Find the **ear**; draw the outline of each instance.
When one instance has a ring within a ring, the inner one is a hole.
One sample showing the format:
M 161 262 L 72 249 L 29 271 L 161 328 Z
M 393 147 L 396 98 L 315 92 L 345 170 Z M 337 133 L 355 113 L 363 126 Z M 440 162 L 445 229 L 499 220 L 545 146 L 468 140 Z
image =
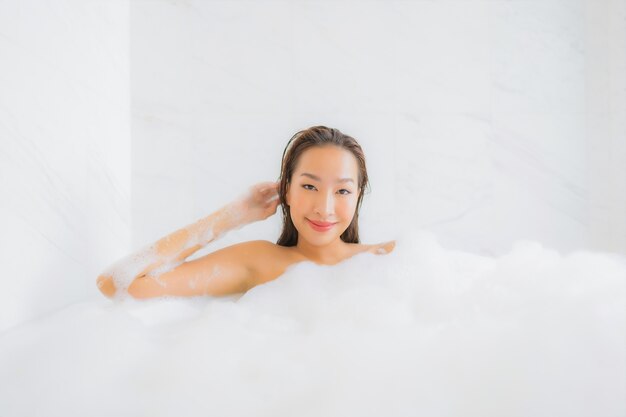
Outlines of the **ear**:
M 285 197 L 286 203 L 289 208 L 290 204 L 290 183 L 288 182 L 286 186 L 286 193 Z

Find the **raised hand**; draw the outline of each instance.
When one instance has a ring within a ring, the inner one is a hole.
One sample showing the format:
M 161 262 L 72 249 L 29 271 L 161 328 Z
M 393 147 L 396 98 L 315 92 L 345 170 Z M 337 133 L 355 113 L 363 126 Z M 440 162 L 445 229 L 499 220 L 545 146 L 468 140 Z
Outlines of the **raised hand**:
M 248 222 L 252 222 L 264 220 L 276 213 L 277 207 L 279 203 L 278 190 L 278 182 L 261 182 L 250 187 L 247 192 L 238 200 L 238 204 L 243 212 L 242 214 Z

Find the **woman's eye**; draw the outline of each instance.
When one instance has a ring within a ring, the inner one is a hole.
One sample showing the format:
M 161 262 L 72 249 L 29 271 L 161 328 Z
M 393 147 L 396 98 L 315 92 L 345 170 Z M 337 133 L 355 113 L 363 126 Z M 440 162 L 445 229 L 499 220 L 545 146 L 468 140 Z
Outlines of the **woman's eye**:
M 348 190 L 346 189 L 342 189 L 338 192 L 342 195 L 347 195 L 352 193 Z M 315 187 L 310 184 L 305 184 L 301 186 L 308 190 L 315 189 Z M 307 187 L 311 187 L 312 188 L 307 188 Z

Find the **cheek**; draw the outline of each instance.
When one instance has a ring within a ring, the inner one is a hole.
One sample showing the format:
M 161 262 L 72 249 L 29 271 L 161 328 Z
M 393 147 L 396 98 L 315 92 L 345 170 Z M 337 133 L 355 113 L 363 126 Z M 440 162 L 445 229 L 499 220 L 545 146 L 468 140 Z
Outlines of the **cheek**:
M 291 193 L 290 198 L 290 202 L 289 207 L 292 218 L 295 222 L 299 221 L 300 217 L 305 214 L 306 208 L 306 198 L 302 195 L 296 191 Z
M 336 211 L 338 215 L 347 221 L 352 219 L 352 218 L 355 213 L 356 207 L 356 203 L 357 203 L 356 199 L 346 199 L 339 202 L 336 206 Z
M 288 190 L 286 194 L 286 200 L 287 204 L 291 207 L 292 212 L 295 207 L 298 207 L 299 203 L 301 202 L 302 198 L 300 191 L 297 187 L 293 186 L 288 189 Z
M 300 205 L 302 200 L 302 196 L 300 195 L 299 194 L 297 190 L 292 190 L 288 195 L 287 197 L 287 201 L 292 211 L 295 209 Z
M 303 221 L 302 217 L 309 216 L 314 209 L 315 200 L 311 198 L 311 195 L 298 189 L 292 189 L 288 199 L 291 204 L 289 204 L 290 212 L 295 223 Z M 335 214 L 343 221 L 349 223 L 352 219 L 355 213 L 357 201 L 357 198 L 346 198 L 338 197 L 335 201 Z

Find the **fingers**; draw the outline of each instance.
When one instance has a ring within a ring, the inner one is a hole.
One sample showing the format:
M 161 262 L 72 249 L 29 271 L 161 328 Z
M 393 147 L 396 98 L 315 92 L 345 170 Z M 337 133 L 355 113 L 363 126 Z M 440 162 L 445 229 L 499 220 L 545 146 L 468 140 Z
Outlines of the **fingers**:
M 273 204 L 277 204 L 278 200 L 279 202 L 279 198 L 278 194 L 276 194 L 269 196 L 265 196 L 263 200 L 263 203 L 266 207 Z
M 275 199 L 271 199 L 266 205 L 267 206 L 265 207 L 270 209 L 272 213 L 275 213 L 278 207 L 279 203 L 278 198 L 273 198 Z
M 257 184 L 258 190 L 262 193 L 268 193 L 273 191 L 277 192 L 279 184 L 278 182 L 265 182 Z
M 279 183 L 277 182 L 264 182 L 255 184 L 251 188 L 251 194 L 248 196 L 252 199 L 262 206 L 267 207 L 272 204 L 279 199 L 278 191 Z M 274 203 L 278 205 L 278 202 Z
M 263 205 L 264 208 L 271 208 L 274 210 L 276 209 L 279 204 L 280 204 L 278 195 L 271 196 L 273 197 L 264 200 Z
M 279 197 L 277 193 L 276 195 L 274 195 L 266 201 L 269 203 L 272 203 L 279 200 Z
M 260 189 L 264 189 L 272 186 L 278 183 L 270 181 L 264 181 L 266 182 L 261 182 L 256 184 L 256 188 L 257 187 Z

